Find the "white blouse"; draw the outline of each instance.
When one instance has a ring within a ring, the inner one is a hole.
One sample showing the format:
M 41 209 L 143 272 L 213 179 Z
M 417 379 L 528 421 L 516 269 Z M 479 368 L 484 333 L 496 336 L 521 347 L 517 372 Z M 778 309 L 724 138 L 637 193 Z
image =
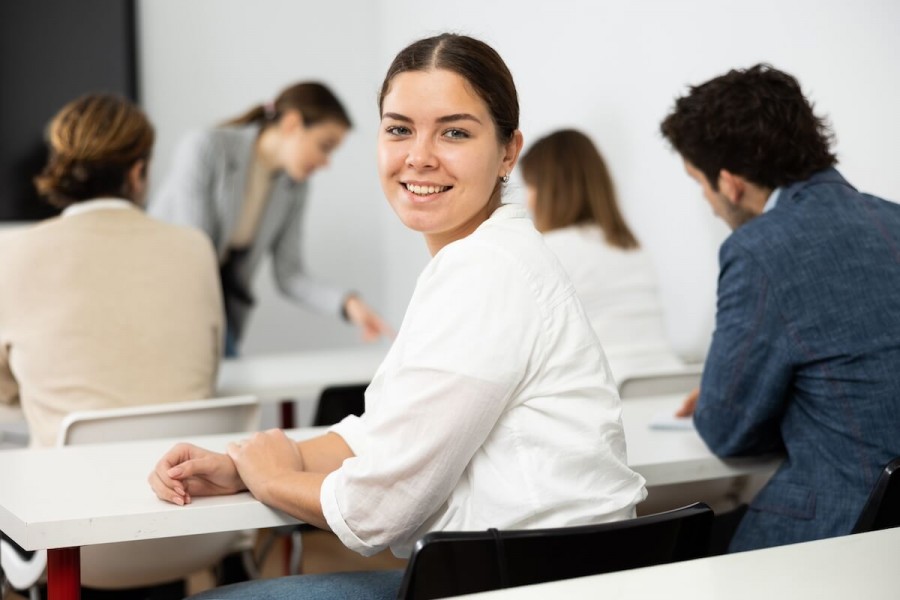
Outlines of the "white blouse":
M 331 429 L 343 437 L 356 455 L 326 477 L 321 490 L 322 511 L 329 525 L 347 547 L 368 556 L 389 546 L 397 556 L 408 556 L 415 542 L 428 531 L 555 527 L 632 518 L 635 504 L 645 498 L 644 479 L 627 467 L 619 398 L 600 345 L 561 266 L 544 245 L 522 206 L 504 205 L 468 237 L 443 247 L 421 274 L 397 338 L 366 392 L 366 411 L 362 417 L 349 417 Z
M 577 225 L 545 232 L 544 238 L 547 245 L 559 259 L 569 276 L 605 351 L 614 376 L 619 382 L 630 374 L 680 367 L 683 363 L 672 350 L 666 335 L 663 311 L 653 266 L 648 255 L 641 249 L 625 250 L 611 246 L 605 240 L 602 230 L 597 225 Z

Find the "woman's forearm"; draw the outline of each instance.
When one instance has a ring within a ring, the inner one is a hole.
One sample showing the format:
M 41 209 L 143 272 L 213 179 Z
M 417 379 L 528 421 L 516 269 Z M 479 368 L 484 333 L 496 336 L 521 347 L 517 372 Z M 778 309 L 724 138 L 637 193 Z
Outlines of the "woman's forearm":
M 305 471 L 312 473 L 328 474 L 340 467 L 346 459 L 354 456 L 353 452 L 341 436 L 335 433 L 330 432 L 325 435 L 297 443 L 297 447 L 302 457 Z
M 299 472 L 291 472 L 267 482 L 257 490 L 251 490 L 258 499 L 265 504 L 282 511 L 304 522 L 326 530 L 330 529 L 324 517 L 320 499 L 321 487 L 326 475 L 321 473 Z

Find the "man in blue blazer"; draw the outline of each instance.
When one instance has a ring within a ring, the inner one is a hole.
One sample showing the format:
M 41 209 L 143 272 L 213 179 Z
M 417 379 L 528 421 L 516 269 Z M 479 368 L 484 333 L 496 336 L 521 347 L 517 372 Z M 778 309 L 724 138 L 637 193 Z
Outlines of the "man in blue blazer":
M 794 77 L 763 64 L 744 70 L 735 70 L 690 89 L 661 124 L 662 133 L 682 157 L 687 173 L 701 185 L 705 198 L 734 231 L 721 246 L 716 325 L 694 411 L 696 429 L 715 454 L 725 457 L 781 453 L 787 457 L 777 472 L 751 502 L 732 539 L 728 551 L 739 551 L 849 534 L 881 469 L 900 452 L 900 205 L 857 191 L 833 168 L 837 159 L 829 148 L 831 135 L 825 121 L 815 115 Z

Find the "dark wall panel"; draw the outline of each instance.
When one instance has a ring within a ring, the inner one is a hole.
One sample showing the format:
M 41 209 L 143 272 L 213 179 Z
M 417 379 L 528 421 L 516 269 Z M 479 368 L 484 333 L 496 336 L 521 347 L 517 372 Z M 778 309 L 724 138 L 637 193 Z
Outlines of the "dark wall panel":
M 65 103 L 84 93 L 96 91 L 114 92 L 137 100 L 135 10 L 133 0 L 1 0 L 0 5 L 0 220 L 33 220 L 53 215 L 53 209 L 37 197 L 31 180 L 45 164 L 46 154 L 43 132 L 48 121 Z

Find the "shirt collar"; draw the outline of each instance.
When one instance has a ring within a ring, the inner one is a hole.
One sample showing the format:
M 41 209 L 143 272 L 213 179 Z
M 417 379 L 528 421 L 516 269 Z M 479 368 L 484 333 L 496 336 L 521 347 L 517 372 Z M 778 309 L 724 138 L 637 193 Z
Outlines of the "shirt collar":
M 100 198 L 91 200 L 79 202 L 70 205 L 63 210 L 61 214 L 64 217 L 73 216 L 98 210 L 109 209 L 137 209 L 136 205 L 132 202 L 127 200 L 115 198 Z
M 777 186 L 770 194 L 763 208 L 763 213 L 767 212 L 773 209 L 777 204 L 782 188 Z

